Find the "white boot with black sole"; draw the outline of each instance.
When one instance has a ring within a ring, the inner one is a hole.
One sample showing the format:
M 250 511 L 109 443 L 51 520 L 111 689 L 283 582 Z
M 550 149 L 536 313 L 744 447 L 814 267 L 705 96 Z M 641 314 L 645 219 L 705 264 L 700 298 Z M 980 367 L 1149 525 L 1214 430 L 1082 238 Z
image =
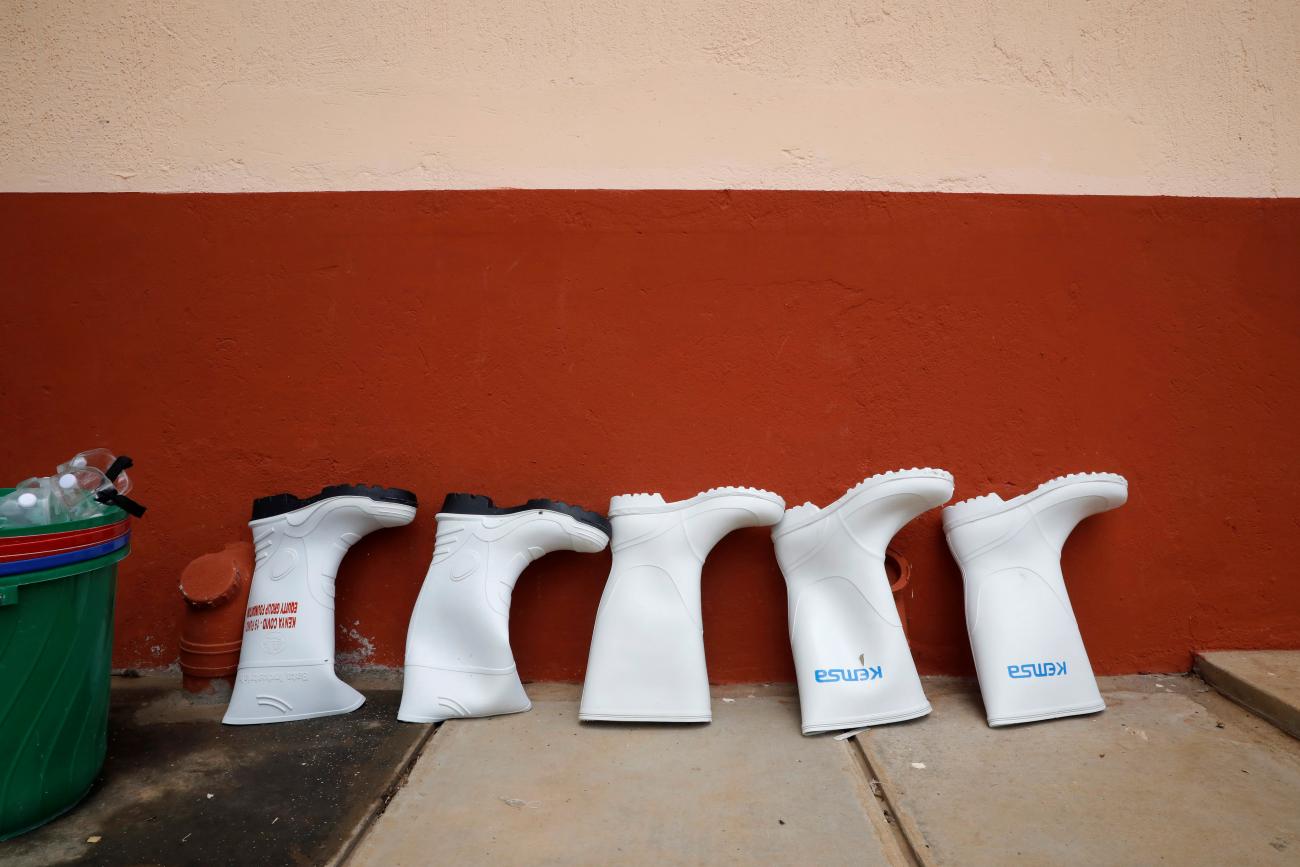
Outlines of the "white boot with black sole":
M 224 723 L 238 725 L 282 722 L 346 713 L 360 707 L 365 697 L 338 678 L 334 668 L 335 636 L 335 580 L 342 559 L 352 545 L 372 531 L 409 524 L 416 514 L 417 498 L 405 490 L 358 485 L 340 485 L 326 488 L 307 500 L 284 493 L 255 500 L 250 524 L 255 548 L 255 566 L 246 613 L 239 667 Z
M 437 517 L 437 533 L 434 554 L 411 617 L 407 639 L 403 691 L 398 719 L 410 722 L 434 722 L 452 718 L 481 717 L 527 711 L 532 707 L 518 674 L 509 641 L 509 614 L 513 589 L 520 574 L 533 561 L 553 551 L 599 552 L 608 545 L 610 528 L 607 519 L 596 513 L 553 500 L 537 499 L 515 507 L 496 507 L 488 496 L 449 493 Z

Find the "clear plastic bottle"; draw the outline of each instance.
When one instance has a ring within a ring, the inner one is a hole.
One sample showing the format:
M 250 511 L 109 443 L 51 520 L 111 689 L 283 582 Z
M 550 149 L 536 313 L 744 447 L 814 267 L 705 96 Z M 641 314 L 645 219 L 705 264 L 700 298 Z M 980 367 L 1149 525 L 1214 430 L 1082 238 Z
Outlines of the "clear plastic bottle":
M 4 526 L 21 527 L 47 525 L 57 520 L 51 478 L 29 478 L 19 483 L 13 491 L 0 498 L 0 521 Z
M 58 465 L 57 470 L 60 475 L 73 471 L 87 468 L 99 471 L 102 474 L 107 473 L 117 459 L 116 455 L 107 448 L 95 448 L 78 453 L 68 461 Z M 128 494 L 132 485 L 126 470 L 121 470 L 112 483 L 119 493 Z
M 97 492 L 106 488 L 111 489 L 115 486 L 100 470 L 88 466 L 63 472 L 54 478 L 52 488 L 54 505 L 53 509 L 59 520 L 75 521 L 103 514 L 107 507 L 96 498 Z
M 32 492 L 16 490 L 0 497 L 0 527 L 9 527 L 30 526 L 34 518 L 33 514 L 38 502 L 37 498 Z
M 56 522 L 81 520 L 103 514 L 109 506 L 99 500 L 99 492 L 110 492 L 112 502 L 136 517 L 144 513 L 144 507 L 124 496 L 133 486 L 124 468 L 131 466 L 130 458 L 119 458 L 106 448 L 96 448 L 81 452 L 68 461 L 59 465 L 57 474 L 51 477 L 33 477 L 19 483 L 13 492 L 0 497 L 0 527 L 26 527 L 48 525 Z M 113 480 L 106 475 L 116 464 L 118 469 Z

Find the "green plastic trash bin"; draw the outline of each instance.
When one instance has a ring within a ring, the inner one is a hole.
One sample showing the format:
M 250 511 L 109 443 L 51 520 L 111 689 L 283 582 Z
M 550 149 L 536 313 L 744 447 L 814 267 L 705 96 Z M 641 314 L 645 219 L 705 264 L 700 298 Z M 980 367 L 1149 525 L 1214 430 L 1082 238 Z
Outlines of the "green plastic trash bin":
M 121 547 L 90 559 L 12 574 L 0 574 L 0 841 L 44 824 L 74 806 L 88 792 L 100 770 L 106 754 L 116 565 L 129 551 L 129 535 L 119 539 Z M 74 531 L 125 521 L 126 514 L 115 508 L 96 518 L 36 528 L 0 530 L 0 540 L 39 530 L 41 534 Z

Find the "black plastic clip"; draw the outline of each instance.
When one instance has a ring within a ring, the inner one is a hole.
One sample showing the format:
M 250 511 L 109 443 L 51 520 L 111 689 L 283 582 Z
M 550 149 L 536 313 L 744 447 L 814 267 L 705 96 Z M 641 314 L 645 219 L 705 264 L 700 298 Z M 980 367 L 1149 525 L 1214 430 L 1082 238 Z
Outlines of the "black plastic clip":
M 106 487 L 95 494 L 96 498 L 99 502 L 116 506 L 132 516 L 138 518 L 142 517 L 148 508 L 110 487 Z
M 134 465 L 133 460 L 128 456 L 123 455 L 116 457 L 111 465 L 105 470 L 104 475 L 111 481 L 115 481 L 120 474 Z

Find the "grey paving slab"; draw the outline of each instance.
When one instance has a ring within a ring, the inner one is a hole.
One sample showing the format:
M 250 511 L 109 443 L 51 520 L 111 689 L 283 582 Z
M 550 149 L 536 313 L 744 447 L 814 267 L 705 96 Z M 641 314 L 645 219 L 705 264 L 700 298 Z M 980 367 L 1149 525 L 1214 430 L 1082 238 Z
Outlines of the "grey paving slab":
M 902 863 L 896 843 L 872 821 L 881 817 L 852 742 L 800 736 L 796 699 L 789 689 L 744 688 L 716 691 L 712 725 L 649 725 L 578 723 L 576 687 L 530 685 L 535 709 L 520 715 L 445 723 L 430 741 L 408 779 L 355 850 L 350 865 L 497 864 L 693 864 L 746 863 L 820 865 Z
M 988 728 L 974 683 L 927 678 L 927 692 L 935 709 L 929 718 L 877 729 L 859 737 L 873 767 L 881 767 L 904 827 L 913 819 L 934 863 L 958 865 L 1061 864 L 1294 865 L 1300 863 L 1300 743 L 1218 695 L 1193 676 L 1102 678 L 1108 709 L 1100 714 L 997 729 Z
M 1195 669 L 1207 682 L 1222 694 L 1268 720 L 1293 737 L 1300 738 L 1300 651 L 1218 651 L 1197 654 Z

